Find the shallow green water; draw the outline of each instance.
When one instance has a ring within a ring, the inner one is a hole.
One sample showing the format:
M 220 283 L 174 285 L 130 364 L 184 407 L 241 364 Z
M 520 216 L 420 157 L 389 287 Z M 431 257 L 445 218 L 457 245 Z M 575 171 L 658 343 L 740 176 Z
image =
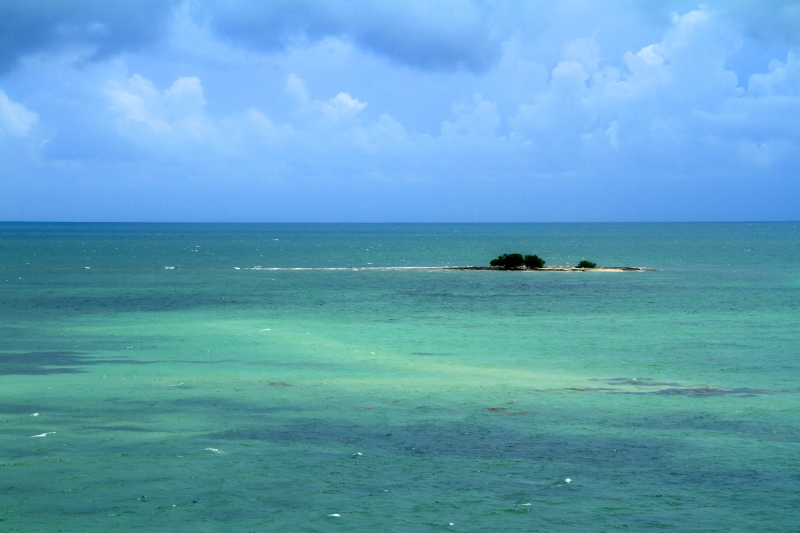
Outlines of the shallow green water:
M 800 520 L 800 244 L 798 224 L 509 225 L 0 225 L 0 531 L 267 531 L 552 531 L 587 530 L 791 531 Z M 575 264 L 585 257 L 602 265 L 648 266 L 660 271 L 643 273 L 494 272 L 390 269 L 386 267 L 479 264 L 509 250 L 539 254 L 551 264 Z

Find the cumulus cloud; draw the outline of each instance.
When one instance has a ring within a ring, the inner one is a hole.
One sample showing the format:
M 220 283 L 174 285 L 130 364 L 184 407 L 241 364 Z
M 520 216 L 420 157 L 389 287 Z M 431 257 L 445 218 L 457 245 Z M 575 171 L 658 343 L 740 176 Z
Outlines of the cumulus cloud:
M 398 121 L 388 113 L 380 113 L 376 119 L 367 113 L 368 103 L 342 90 L 329 99 L 314 99 L 309 96 L 309 90 L 305 82 L 294 74 L 289 74 L 284 90 L 295 97 L 298 107 L 293 116 L 293 122 L 285 127 L 291 130 L 294 149 L 301 153 L 316 152 L 316 159 L 321 154 L 329 154 L 336 158 L 349 154 L 353 156 L 365 156 L 379 154 L 395 154 L 411 148 L 411 133 Z M 331 160 L 318 160 L 321 165 L 331 164 Z M 310 161 L 306 158 L 304 166 Z
M 38 119 L 37 114 L 30 111 L 24 106 L 9 99 L 4 92 L 0 89 L 0 135 L 4 134 L 13 137 L 21 138 L 27 136 L 31 129 L 36 123 Z
M 215 126 L 215 136 L 206 139 L 207 151 L 213 152 L 221 159 L 228 159 L 232 158 L 252 164 L 264 157 L 268 157 L 277 160 L 294 138 L 296 133 L 292 124 L 278 124 L 261 110 L 254 108 L 248 108 L 245 112 L 221 118 Z
M 800 115 L 800 59 L 796 51 L 790 51 L 785 61 L 774 60 L 771 64 L 768 72 L 750 76 L 745 96 L 720 102 L 720 112 L 703 114 L 703 118 L 715 126 L 719 136 L 737 144 L 739 154 L 746 160 L 764 164 L 784 158 L 792 152 L 789 148 L 793 146 L 795 151 L 800 150 L 800 124 L 795 118 Z
M 292 73 L 288 76 L 285 86 L 285 91 L 296 98 L 301 108 L 307 107 L 309 100 L 309 95 L 307 87 L 304 81 L 299 78 L 296 74 Z
M 160 38 L 172 11 L 182 0 L 142 0 L 135 2 L 110 2 L 106 0 L 26 0 L 0 2 L 0 69 L 0 73 L 6 72 L 24 56 L 42 52 L 57 52 L 63 49 L 79 46 L 89 47 L 88 57 L 92 59 L 102 59 L 123 51 L 136 50 Z
M 769 66 L 769 73 L 757 74 L 750 77 L 748 85 L 748 93 L 760 97 L 781 95 L 792 96 L 800 96 L 800 49 L 795 49 L 789 51 L 786 61 L 773 60 Z
M 355 117 L 369 105 L 360 101 L 346 92 L 340 92 L 335 96 L 326 101 L 312 100 L 309 95 L 309 91 L 306 82 L 292 72 L 287 78 L 284 91 L 294 97 L 298 105 L 298 113 L 306 117 L 323 118 L 337 121 Z
M 110 107 L 118 116 L 117 125 L 120 133 L 137 142 L 146 144 L 167 142 L 180 144 L 189 141 L 198 141 L 213 135 L 214 127 L 205 112 L 206 101 L 200 80 L 195 77 L 180 77 L 168 88 L 162 92 L 158 91 L 150 81 L 139 75 L 134 75 L 123 82 L 111 82 L 106 89 L 106 94 L 110 102 Z
M 367 103 L 361 102 L 344 92 L 341 92 L 322 105 L 322 110 L 325 116 L 337 120 L 347 116 L 356 115 L 367 107 Z
M 152 153 L 168 153 L 180 151 L 190 154 L 202 149 L 203 157 L 247 156 L 258 160 L 264 157 L 286 157 L 285 151 L 307 154 L 315 151 L 323 153 L 368 152 L 395 146 L 407 137 L 406 129 L 386 112 L 375 119 L 363 115 L 369 104 L 343 91 L 327 99 L 313 99 L 305 82 L 294 74 L 287 76 L 285 91 L 295 98 L 295 111 L 290 122 L 278 124 L 262 110 L 252 107 L 238 113 L 213 119 L 208 115 L 202 81 L 196 77 L 180 77 L 164 90 L 160 90 L 149 80 L 137 74 L 125 80 L 109 82 L 104 91 L 110 110 L 115 113 L 117 133 Z
M 635 155 L 629 161 L 640 161 L 646 169 L 686 169 L 692 161 L 697 162 L 704 142 L 718 134 L 719 127 L 710 119 L 722 111 L 726 102 L 736 101 L 744 94 L 736 75 L 727 68 L 726 61 L 742 46 L 738 34 L 723 20 L 707 10 L 700 9 L 681 15 L 673 14 L 672 23 L 661 40 L 624 55 L 624 68 L 615 68 L 604 63 L 594 39 L 577 39 L 566 44 L 562 60 L 552 70 L 547 88 L 533 96 L 530 102 L 521 104 L 511 122 L 513 128 L 512 137 L 539 150 L 540 164 L 561 170 L 576 169 L 593 161 L 595 166 L 604 159 L 603 153 L 614 158 L 619 150 Z M 682 153 L 680 161 L 668 154 Z
M 475 94 L 470 102 L 453 105 L 453 113 L 457 116 L 453 122 L 446 121 L 442 123 L 441 131 L 444 136 L 493 137 L 501 126 L 501 119 L 494 103 L 484 100 L 481 94 Z
M 223 38 L 267 51 L 278 51 L 288 46 L 314 42 L 330 36 L 346 39 L 398 63 L 430 70 L 465 68 L 477 72 L 484 71 L 494 64 L 500 54 L 500 42 L 487 25 L 485 11 L 477 4 L 469 0 L 443 0 L 435 2 L 416 0 L 401 2 L 376 2 L 369 0 L 355 0 L 345 4 L 331 0 L 287 0 L 268 2 L 252 0 L 227 0 L 196 3 L 195 9 Z
M 346 92 L 341 92 L 326 101 L 311 99 L 306 83 L 296 75 L 292 73 L 286 78 L 285 91 L 296 99 L 298 106 L 296 117 L 311 121 L 317 121 L 324 120 L 330 122 L 343 124 L 356 119 L 363 110 L 367 108 L 368 103 L 360 101 Z

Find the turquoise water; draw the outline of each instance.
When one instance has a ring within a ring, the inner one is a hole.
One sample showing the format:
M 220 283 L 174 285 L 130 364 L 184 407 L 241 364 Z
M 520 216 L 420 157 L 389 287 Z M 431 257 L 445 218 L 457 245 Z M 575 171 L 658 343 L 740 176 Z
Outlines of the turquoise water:
M 389 531 L 793 531 L 800 520 L 800 223 L 774 224 L 281 225 L 0 224 L 0 530 L 5 531 Z M 394 267 L 486 264 L 502 252 L 538 253 L 552 265 L 591 260 L 606 266 L 645 266 L 660 270 L 640 273 L 504 272 L 398 269 Z

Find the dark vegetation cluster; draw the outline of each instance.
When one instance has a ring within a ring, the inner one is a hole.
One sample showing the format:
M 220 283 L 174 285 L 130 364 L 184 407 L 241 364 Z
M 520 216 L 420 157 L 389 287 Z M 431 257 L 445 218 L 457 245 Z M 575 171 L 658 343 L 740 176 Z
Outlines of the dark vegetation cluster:
M 516 252 L 511 254 L 503 254 L 496 258 L 490 261 L 490 266 L 505 270 L 516 270 L 524 268 L 527 269 L 539 269 L 545 266 L 546 262 L 536 255 L 523 255 Z M 577 266 L 580 268 L 596 268 L 596 263 L 586 260 L 582 260 Z
M 505 254 L 501 255 L 497 258 L 490 261 L 490 266 L 506 270 L 520 269 L 523 266 L 528 269 L 535 269 L 544 267 L 546 262 L 536 255 L 524 255 L 517 253 Z

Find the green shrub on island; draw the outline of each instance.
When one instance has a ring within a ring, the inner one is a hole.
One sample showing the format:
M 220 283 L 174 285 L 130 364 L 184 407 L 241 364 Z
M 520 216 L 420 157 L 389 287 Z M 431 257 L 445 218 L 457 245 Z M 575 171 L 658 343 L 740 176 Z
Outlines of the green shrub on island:
M 505 270 L 517 269 L 525 264 L 525 258 L 520 253 L 514 253 L 512 254 L 502 254 L 497 258 L 490 261 L 490 266 L 494 267 L 498 267 Z
M 578 264 L 578 268 L 596 268 L 596 263 L 585 260 L 583 260 Z
M 517 253 L 512 254 L 505 254 L 501 255 L 497 258 L 490 261 L 490 266 L 499 268 L 505 270 L 512 270 L 519 269 L 523 266 L 528 269 L 536 269 L 541 268 L 545 265 L 545 261 L 540 258 L 536 255 L 524 255 Z
M 524 258 L 524 264 L 526 268 L 532 269 L 536 269 L 544 267 L 546 262 L 542 259 L 536 255 L 525 255 Z

